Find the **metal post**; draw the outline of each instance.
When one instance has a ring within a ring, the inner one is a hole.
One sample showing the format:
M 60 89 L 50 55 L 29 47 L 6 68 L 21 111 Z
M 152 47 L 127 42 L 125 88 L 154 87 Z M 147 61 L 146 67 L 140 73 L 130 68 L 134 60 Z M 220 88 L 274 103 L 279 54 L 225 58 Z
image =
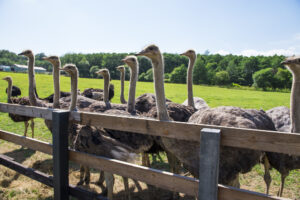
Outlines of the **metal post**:
M 221 131 L 218 129 L 213 129 L 205 128 L 201 130 L 200 139 L 200 148 L 199 163 L 200 161 L 199 168 L 199 187 L 198 200 L 217 200 L 218 188 L 219 161 L 220 154 L 220 135 Z
M 69 192 L 68 188 L 69 184 L 68 177 L 68 167 L 69 169 L 68 160 L 68 127 L 69 115 L 69 111 L 54 110 L 52 114 L 52 124 L 53 146 L 53 167 L 54 189 L 54 200 L 62 200 L 69 199 Z

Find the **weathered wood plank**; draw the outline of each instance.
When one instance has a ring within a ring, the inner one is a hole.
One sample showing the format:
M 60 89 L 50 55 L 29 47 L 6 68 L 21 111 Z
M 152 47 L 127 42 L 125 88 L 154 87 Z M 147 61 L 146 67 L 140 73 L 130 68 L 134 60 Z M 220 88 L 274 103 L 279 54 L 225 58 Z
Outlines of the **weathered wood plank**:
M 274 196 L 272 196 L 264 194 L 246 190 L 242 189 L 234 188 L 235 187 L 226 186 L 219 184 L 218 187 L 218 200 L 287 200 L 289 199 L 280 197 Z
M 247 129 L 200 124 L 194 124 L 179 122 L 166 122 L 153 119 L 148 119 L 101 114 L 96 113 L 74 112 L 74 119 L 80 119 L 79 123 L 89 125 L 113 129 L 153 135 L 158 136 L 162 136 L 184 140 L 199 141 L 199 134 L 202 128 L 220 129 L 222 132 L 221 141 L 221 145 L 226 146 L 245 148 L 266 151 L 290 154 L 296 155 L 300 155 L 300 134 L 295 134 L 271 131 L 251 129 Z M 79 113 L 81 117 L 77 117 Z
M 266 151 L 290 154 L 291 155 L 300 155 L 300 134 L 260 130 L 217 126 L 200 124 L 190 124 L 178 122 L 164 122 L 152 119 L 145 119 L 130 117 L 107 115 L 99 113 L 76 112 L 72 112 L 70 118 L 82 124 L 90 125 L 118 130 L 128 131 L 158 136 L 162 136 L 186 140 L 199 141 L 199 133 L 201 129 L 206 128 L 221 129 L 222 133 L 221 140 L 221 145 Z M 27 114 L 34 117 L 39 117 L 51 120 L 51 109 L 26 106 L 10 105 L 11 104 L 0 103 L 0 111 L 7 112 L 14 112 L 17 110 L 17 114 Z M 16 109 L 16 108 L 22 107 L 22 109 Z
M 68 172 L 69 168 L 68 155 L 68 127 L 69 111 L 60 110 L 52 111 L 52 123 L 53 149 L 53 166 L 54 184 L 53 189 L 54 187 L 54 199 L 59 200 L 63 200 L 68 199 L 68 193 L 69 193 L 68 189 L 69 181 Z
M 209 129 L 205 128 L 201 130 L 200 139 L 201 142 L 199 154 L 199 187 L 198 200 L 217 200 L 218 196 L 218 179 L 219 171 L 220 145 L 221 131 L 218 129 Z
M 49 120 L 53 119 L 52 118 L 52 110 L 54 109 L 48 108 L 36 107 L 21 105 L 16 104 L 0 103 L 0 112 L 12 113 L 27 116 L 37 118 L 43 118 Z
M 25 166 L 17 162 L 13 161 L 13 158 L 3 155 L 0 154 L 0 164 L 5 166 L 15 171 L 32 179 L 40 182 L 50 187 L 53 187 L 53 177 L 40 171 Z M 69 184 L 69 189 L 70 195 L 76 197 L 80 199 L 95 200 L 93 199 L 106 200 L 108 199 L 96 193 L 85 190 L 76 186 Z
M 29 138 L 22 136 L 9 132 L 1 130 L 0 131 L 0 139 L 2 139 L 19 145 L 28 147 L 29 148 L 38 151 L 48 154 L 52 155 L 52 145 L 49 143 L 48 143 L 31 138 Z

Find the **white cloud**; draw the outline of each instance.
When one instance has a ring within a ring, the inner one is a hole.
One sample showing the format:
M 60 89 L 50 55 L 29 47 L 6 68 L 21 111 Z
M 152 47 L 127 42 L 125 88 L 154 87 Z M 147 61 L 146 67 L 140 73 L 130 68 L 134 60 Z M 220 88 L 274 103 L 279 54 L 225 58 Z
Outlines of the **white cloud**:
M 295 34 L 294 39 L 296 40 L 300 40 L 300 33 L 296 33 L 298 34 Z
M 291 56 L 292 55 L 297 54 L 296 49 L 295 47 L 291 47 L 287 49 L 275 49 L 264 51 L 260 51 L 251 49 L 243 50 L 240 54 L 244 56 L 256 56 L 258 55 L 271 56 L 276 54 L 279 55 Z
M 215 54 L 226 55 L 230 54 L 231 53 L 225 50 L 220 50 L 216 52 L 215 53 Z

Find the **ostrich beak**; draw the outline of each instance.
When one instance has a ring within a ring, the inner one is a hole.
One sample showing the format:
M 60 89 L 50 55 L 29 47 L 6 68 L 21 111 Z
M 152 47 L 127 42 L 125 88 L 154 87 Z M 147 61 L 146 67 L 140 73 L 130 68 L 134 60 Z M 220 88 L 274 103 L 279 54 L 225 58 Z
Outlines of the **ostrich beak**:
M 22 52 L 18 54 L 19 56 L 24 55 L 24 52 Z
M 60 71 L 65 71 L 64 68 L 59 68 Z
M 48 60 L 48 57 L 44 57 L 41 59 L 45 60 Z
M 287 64 L 291 64 L 292 62 L 292 60 L 285 60 L 281 62 L 281 64 L 286 65 Z
M 123 62 L 126 62 L 126 59 L 122 59 Z
M 178 55 L 182 56 L 186 56 L 186 54 L 184 53 L 182 53 Z
M 142 56 L 146 54 L 146 52 L 147 51 L 143 50 L 138 53 L 134 54 L 136 56 Z

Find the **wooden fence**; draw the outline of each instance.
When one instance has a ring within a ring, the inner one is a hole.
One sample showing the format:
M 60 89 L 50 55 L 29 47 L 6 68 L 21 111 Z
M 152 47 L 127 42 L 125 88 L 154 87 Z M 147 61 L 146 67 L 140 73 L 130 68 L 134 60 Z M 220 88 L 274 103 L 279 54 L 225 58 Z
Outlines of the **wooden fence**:
M 200 124 L 190 124 L 178 122 L 165 122 L 152 119 L 146 119 L 108 115 L 98 113 L 74 112 L 27 106 L 13 105 L 4 103 L 0 103 L 0 112 L 4 112 L 51 120 L 53 125 L 53 144 L 51 144 L 5 131 L 0 130 L 0 139 L 15 143 L 48 154 L 53 155 L 53 177 L 33 169 L 27 168 L 15 162 L 6 156 L 0 156 L 0 164 L 4 165 L 19 172 L 54 188 L 54 199 L 66 199 L 70 195 L 84 199 L 106 199 L 100 195 L 83 190 L 68 183 L 68 160 L 94 168 L 134 179 L 169 190 L 183 193 L 197 197 L 201 200 L 217 199 L 222 200 L 248 200 L 252 199 L 259 200 L 285 199 L 259 193 L 218 184 L 218 173 L 219 151 L 220 145 L 225 146 L 237 147 L 296 155 L 300 155 L 300 134 L 293 134 L 271 131 L 235 128 Z M 201 143 L 199 151 L 200 159 L 200 169 L 199 179 L 196 179 L 167 172 L 103 157 L 84 153 L 68 149 L 67 138 L 68 120 L 75 123 L 112 129 L 173 138 L 192 141 L 196 141 Z

